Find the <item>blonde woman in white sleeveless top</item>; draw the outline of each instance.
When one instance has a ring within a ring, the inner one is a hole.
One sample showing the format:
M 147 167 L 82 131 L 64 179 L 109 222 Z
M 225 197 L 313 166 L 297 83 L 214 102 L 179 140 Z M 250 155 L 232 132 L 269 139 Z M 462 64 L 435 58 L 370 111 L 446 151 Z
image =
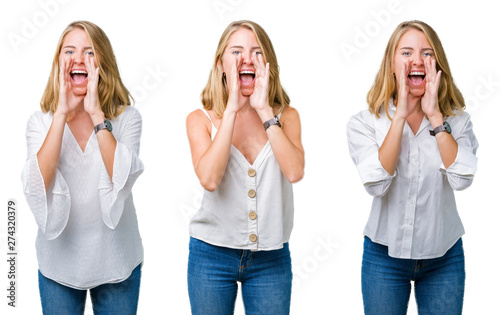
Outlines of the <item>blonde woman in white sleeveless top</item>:
M 293 223 L 293 200 L 292 183 L 299 181 L 304 174 L 304 153 L 301 141 L 300 119 L 297 111 L 289 106 L 289 99 L 280 83 L 276 56 L 268 35 L 259 25 L 250 21 L 238 21 L 230 24 L 221 36 L 208 82 L 202 94 L 203 110 L 196 110 L 187 117 L 187 129 L 195 172 L 205 190 L 201 206 L 190 222 L 190 250 L 188 272 L 189 295 L 193 314 L 233 314 L 238 287 L 237 282 L 241 283 L 244 306 L 247 314 L 289 314 L 292 278 L 291 263 L 288 243 Z

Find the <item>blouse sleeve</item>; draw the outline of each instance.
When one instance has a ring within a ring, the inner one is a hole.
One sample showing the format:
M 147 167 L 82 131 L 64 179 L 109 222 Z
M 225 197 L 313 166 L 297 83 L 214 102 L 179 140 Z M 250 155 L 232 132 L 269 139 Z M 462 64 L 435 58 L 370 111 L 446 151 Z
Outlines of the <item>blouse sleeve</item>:
M 462 114 L 463 119 L 459 119 L 459 116 L 452 117 L 458 121 L 463 121 L 464 123 L 452 127 L 452 133 L 458 145 L 458 150 L 456 158 L 453 164 L 446 169 L 442 163 L 440 171 L 447 176 L 448 181 L 453 190 L 463 190 L 467 188 L 472 184 L 475 173 L 477 169 L 477 161 L 476 152 L 478 148 L 478 142 L 473 132 L 472 123 L 468 114 Z M 454 129 L 458 129 L 456 133 Z
M 129 107 L 122 115 L 124 120 L 117 131 L 113 130 L 117 143 L 114 157 L 113 172 L 113 179 L 110 178 L 106 169 L 102 163 L 101 168 L 99 185 L 98 187 L 100 199 L 102 219 L 109 228 L 114 229 L 118 224 L 124 210 L 125 202 L 130 195 L 132 187 L 138 177 L 143 171 L 144 167 L 139 157 L 140 140 L 142 129 L 142 120 L 141 116 L 137 110 Z
M 386 194 L 396 174 L 396 171 L 392 177 L 382 166 L 378 154 L 379 146 L 376 140 L 375 132 L 375 128 L 366 121 L 363 116 L 366 113 L 362 112 L 351 118 L 347 125 L 347 132 L 348 144 L 351 158 L 356 166 L 362 182 L 367 192 L 374 197 L 381 197 Z
M 28 121 L 26 132 L 27 148 L 27 159 L 24 166 L 21 178 L 25 197 L 30 208 L 34 215 L 37 225 L 46 238 L 50 240 L 58 237 L 64 229 L 68 221 L 70 210 L 70 198 L 69 189 L 66 182 L 60 172 L 57 170 L 52 184 L 46 192 L 43 178 L 38 165 L 37 154 L 43 143 L 48 132 L 48 128 L 43 123 L 43 118 L 40 113 L 34 113 Z

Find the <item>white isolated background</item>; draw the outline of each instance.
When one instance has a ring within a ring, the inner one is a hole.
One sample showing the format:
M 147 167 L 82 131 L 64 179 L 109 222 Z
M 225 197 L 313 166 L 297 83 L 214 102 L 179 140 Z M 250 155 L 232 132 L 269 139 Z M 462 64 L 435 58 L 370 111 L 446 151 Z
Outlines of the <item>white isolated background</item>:
M 456 82 L 466 99 L 479 143 L 479 168 L 473 185 L 465 191 L 456 193 L 459 210 L 467 232 L 464 238 L 467 275 L 464 314 L 491 314 L 498 311 L 498 259 L 499 183 L 497 122 L 499 117 L 500 77 L 497 10 L 492 1 L 420 1 L 388 0 L 340 2 L 312 0 L 293 1 L 277 0 L 110 1 L 31 0 L 4 2 L 0 6 L 0 90 L 2 110 L 0 117 L 1 176 L 0 253 L 0 314 L 41 314 L 38 291 L 35 241 L 37 226 L 23 196 L 20 175 L 26 155 L 24 131 L 29 115 L 39 109 L 39 102 L 48 78 L 58 38 L 65 27 L 74 20 L 84 19 L 98 24 L 111 40 L 124 82 L 136 98 L 136 105 L 143 117 L 141 156 L 146 168 L 133 190 L 145 252 L 139 307 L 139 314 L 190 314 L 187 290 L 188 222 L 202 196 L 192 168 L 184 121 L 189 112 L 201 107 L 199 95 L 207 80 L 218 40 L 226 26 L 233 20 L 250 19 L 264 27 L 273 42 L 279 61 L 282 82 L 302 118 L 303 142 L 306 153 L 306 173 L 304 179 L 295 185 L 295 224 L 290 243 L 294 272 L 292 314 L 363 314 L 360 275 L 363 233 L 372 200 L 364 190 L 348 153 L 345 129 L 349 117 L 366 108 L 365 98 L 379 67 L 389 36 L 397 25 L 404 20 L 419 19 L 431 25 L 441 38 Z M 17 201 L 17 308 L 7 307 L 7 200 Z M 235 314 L 245 314 L 239 296 Z M 408 314 L 417 314 L 413 296 Z

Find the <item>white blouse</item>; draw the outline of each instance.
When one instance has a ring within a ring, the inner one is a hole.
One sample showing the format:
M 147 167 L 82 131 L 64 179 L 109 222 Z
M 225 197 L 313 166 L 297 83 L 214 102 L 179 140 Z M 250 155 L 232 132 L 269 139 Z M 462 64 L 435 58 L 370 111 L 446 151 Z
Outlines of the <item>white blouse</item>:
M 458 214 L 453 191 L 465 189 L 471 185 L 477 166 L 476 152 L 478 143 L 473 132 L 469 114 L 463 113 L 445 118 L 452 128 L 452 135 L 458 144 L 458 154 L 453 164 L 446 169 L 442 162 L 435 138 L 428 133 L 432 128 L 429 121 L 424 117 L 418 132 L 414 134 L 409 126 L 405 122 L 401 143 L 401 148 L 395 174 L 391 177 L 381 165 L 378 156 L 378 151 L 388 133 L 391 123 L 383 109 L 378 119 L 366 109 L 351 118 L 347 125 L 348 143 L 351 157 L 357 167 L 362 182 L 368 193 L 374 197 L 370 215 L 364 232 L 372 241 L 389 247 L 389 255 L 396 258 L 425 259 L 440 257 L 446 253 L 465 232 Z M 393 117 L 396 109 L 391 100 L 388 113 Z
M 78 289 L 89 289 L 105 283 L 113 283 L 125 280 L 143 260 L 143 249 L 131 191 L 133 184 L 143 171 L 143 165 L 138 156 L 142 126 L 142 118 L 135 108 L 127 106 L 126 110 L 119 116 L 111 121 L 113 128 L 112 132 L 117 142 L 113 168 L 113 180 L 109 178 L 100 153 L 96 135 L 92 133 L 83 153 L 67 124 L 64 130 L 60 157 L 55 177 L 50 188 L 46 191 L 36 156 L 44 141 L 52 122 L 52 114 L 37 112 L 32 115 L 28 123 L 26 133 L 28 155 L 22 174 L 22 180 L 25 197 L 39 228 L 36 245 L 39 269 L 44 276 L 64 285 Z
M 240 151 L 232 145 L 225 173 L 216 190 L 212 192 L 205 190 L 200 208 L 190 221 L 190 236 L 214 245 L 237 249 L 258 250 L 273 250 L 282 248 L 284 243 L 288 242 L 292 231 L 294 210 L 292 185 L 283 175 L 268 141 L 257 157 L 253 164 L 249 163 Z M 217 131 L 212 121 L 212 140 L 215 136 Z

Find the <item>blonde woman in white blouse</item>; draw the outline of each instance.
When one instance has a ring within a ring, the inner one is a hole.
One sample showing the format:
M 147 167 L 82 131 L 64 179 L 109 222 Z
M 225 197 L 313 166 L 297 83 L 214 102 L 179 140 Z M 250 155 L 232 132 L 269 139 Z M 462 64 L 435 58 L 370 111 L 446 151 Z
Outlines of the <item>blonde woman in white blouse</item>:
M 237 21 L 230 24 L 221 36 L 208 82 L 202 94 L 203 109 L 192 112 L 187 119 L 187 129 L 195 172 L 205 190 L 200 208 L 191 220 L 190 229 L 191 236 L 188 273 L 188 283 L 192 314 L 215 315 L 233 314 L 238 287 L 237 282 L 241 283 L 243 301 L 247 314 L 271 314 L 276 315 L 289 314 L 292 277 L 290 254 L 288 244 L 293 222 L 293 196 L 291 183 L 299 181 L 303 177 L 304 165 L 304 153 L 301 142 L 300 120 L 297 111 L 289 106 L 289 99 L 280 83 L 276 56 L 269 37 L 259 25 L 250 21 Z
M 408 21 L 400 24 L 393 33 L 387 46 L 380 70 L 368 95 L 369 110 L 362 111 L 350 119 L 347 130 L 350 153 L 366 190 L 374 197 L 371 212 L 364 232 L 365 238 L 362 268 L 362 286 L 365 314 L 406 314 L 412 281 L 414 285 L 419 314 L 461 314 L 463 302 L 465 277 L 464 256 L 461 239 L 464 229 L 458 214 L 453 191 L 465 189 L 471 185 L 476 169 L 477 159 L 475 155 L 478 145 L 473 132 L 469 115 L 463 111 L 465 106 L 463 97 L 453 81 L 444 50 L 436 33 L 430 26 L 420 21 Z
M 131 190 L 136 179 L 143 171 L 143 166 L 138 156 L 142 123 L 140 114 L 130 104 L 130 95 L 121 80 L 112 47 L 105 33 L 95 24 L 85 21 L 77 21 L 70 24 L 60 37 L 48 83 L 41 102 L 42 112 L 36 112 L 29 120 L 26 133 L 28 154 L 22 177 L 25 195 L 39 228 L 36 244 L 39 267 L 39 284 L 42 306 L 44 314 L 83 314 L 87 290 L 90 290 L 94 313 L 135 314 L 137 309 L 143 252 Z

